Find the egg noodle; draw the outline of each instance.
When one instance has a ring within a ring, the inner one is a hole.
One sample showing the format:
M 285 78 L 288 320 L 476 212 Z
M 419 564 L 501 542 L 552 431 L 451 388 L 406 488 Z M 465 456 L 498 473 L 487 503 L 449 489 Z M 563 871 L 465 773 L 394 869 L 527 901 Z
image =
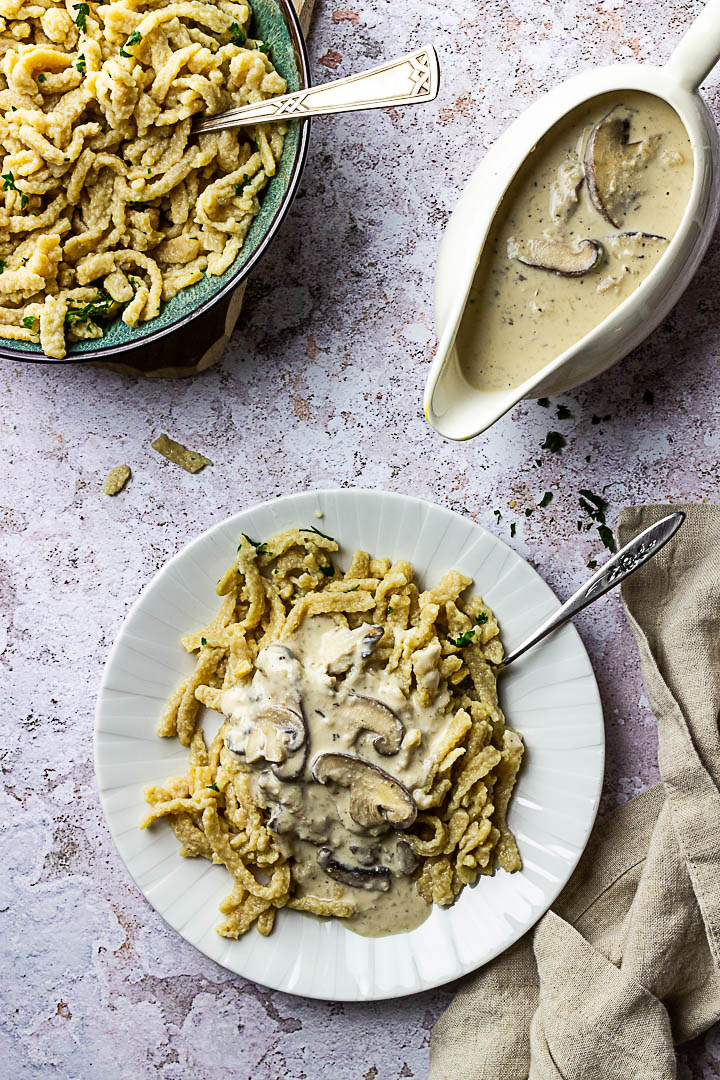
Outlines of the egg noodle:
M 423 792 L 414 794 L 419 813 L 411 829 L 403 834 L 418 858 L 416 886 L 425 901 L 450 905 L 464 886 L 500 867 L 510 872 L 522 867 L 516 843 L 506 823 L 506 811 L 524 751 L 520 736 L 506 725 L 498 703 L 494 669 L 504 657 L 497 622 L 479 597 L 461 600 L 472 579 L 452 570 L 433 588 L 420 593 L 409 562 L 375 558 L 357 550 L 345 574 L 330 559 L 339 544 L 314 529 L 291 529 L 260 543 L 242 536 L 236 561 L 216 586 L 224 600 L 212 623 L 182 640 L 183 647 L 197 658 L 194 671 L 177 687 L 161 719 L 158 734 L 177 738 L 190 749 L 188 772 L 145 790 L 151 809 L 141 827 L 166 817 L 181 843 L 180 854 L 224 864 L 233 878 L 232 890 L 219 906 L 224 917 L 217 930 L 224 937 L 237 938 L 255 922 L 261 935 L 271 932 L 277 908 L 288 907 L 323 915 L 348 917 L 356 913 L 351 905 L 338 899 L 294 895 L 292 864 L 285 859 L 267 822 L 268 813 L 253 803 L 246 767 L 224 746 L 225 722 L 208 747 L 198 723 L 202 704 L 220 711 L 223 690 L 253 675 L 255 657 L 269 643 L 288 638 L 306 618 L 329 614 L 338 624 L 351 629 L 370 622 L 383 628 L 384 633 L 368 664 L 388 671 L 407 696 L 413 692 L 428 705 L 441 688 L 451 692 L 445 739 L 430 764 Z M 439 647 L 434 650 L 436 678 L 427 678 L 428 646 L 435 641 Z
M 286 83 L 274 69 L 264 43 L 248 38 L 251 10 L 247 3 L 224 0 L 113 0 L 105 4 L 51 0 L 0 0 L 0 337 L 38 343 L 48 357 L 64 358 L 67 342 L 104 336 L 99 320 L 119 314 L 129 328 L 157 317 L 162 303 L 205 276 L 222 274 L 233 262 L 260 207 L 259 198 L 283 152 L 284 125 L 197 135 L 190 133 L 193 115 L 210 114 L 286 92 Z

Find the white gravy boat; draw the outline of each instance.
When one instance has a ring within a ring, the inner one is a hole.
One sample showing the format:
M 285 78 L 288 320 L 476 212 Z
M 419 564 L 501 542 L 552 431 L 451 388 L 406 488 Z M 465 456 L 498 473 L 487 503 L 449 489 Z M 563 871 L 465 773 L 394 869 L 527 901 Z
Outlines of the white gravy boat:
M 520 399 L 560 393 L 584 383 L 626 356 L 660 323 L 687 287 L 710 242 L 720 209 L 720 141 L 713 117 L 696 90 L 720 58 L 720 0 L 710 0 L 686 33 L 665 66 L 619 65 L 587 71 L 560 84 L 528 108 L 500 137 L 468 180 L 445 230 L 438 258 L 435 282 L 435 315 L 440 343 L 425 388 L 425 413 L 430 424 L 444 437 L 454 440 L 470 439 L 488 428 Z M 460 367 L 455 342 L 483 246 L 499 205 L 513 177 L 543 135 L 574 108 L 606 92 L 645 91 L 671 104 L 687 130 L 694 157 L 694 174 L 688 203 L 678 228 L 661 259 L 634 292 L 588 334 L 516 388 L 483 392 L 469 384 Z

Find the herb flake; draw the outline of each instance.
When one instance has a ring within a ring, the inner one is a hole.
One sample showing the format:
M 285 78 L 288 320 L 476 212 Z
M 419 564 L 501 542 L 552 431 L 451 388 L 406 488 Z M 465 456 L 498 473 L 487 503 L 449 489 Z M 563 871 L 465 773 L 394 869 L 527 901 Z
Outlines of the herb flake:
M 84 2 L 82 2 L 73 6 L 78 13 L 75 21 L 78 28 L 82 33 L 86 33 L 87 28 L 86 21 L 87 17 L 90 12 L 90 8 L 88 4 Z
M 456 640 L 449 635 L 447 636 L 447 640 L 449 643 L 457 648 L 463 648 L 472 643 L 476 633 L 473 629 L 462 632 Z
M 553 492 L 546 491 L 541 499 L 538 504 L 539 508 L 544 508 L 548 506 L 553 499 Z
M 549 431 L 546 436 L 545 441 L 541 444 L 541 448 L 549 451 L 553 453 L 559 453 L 566 444 L 566 440 L 564 436 L 558 432 L 554 431 Z

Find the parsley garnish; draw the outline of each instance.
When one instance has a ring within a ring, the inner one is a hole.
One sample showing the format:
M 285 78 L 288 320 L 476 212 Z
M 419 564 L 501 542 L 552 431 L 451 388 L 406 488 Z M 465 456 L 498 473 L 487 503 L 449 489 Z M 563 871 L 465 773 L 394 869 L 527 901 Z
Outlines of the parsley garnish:
M 500 510 L 496 509 L 496 510 L 492 511 L 496 518 L 496 523 L 499 524 L 502 519 L 502 514 Z
M 85 33 L 87 28 L 86 23 L 87 16 L 90 12 L 89 4 L 83 2 L 73 6 L 78 13 L 75 22 L 81 32 Z
M 246 36 L 240 28 L 238 22 L 232 22 L 229 28 L 230 38 L 232 43 L 238 46 L 243 46 L 246 42 Z
M 388 606 L 388 610 L 387 608 L 388 614 L 392 614 L 393 612 L 393 608 L 392 606 Z
M 513 539 L 514 538 L 516 534 L 516 524 L 514 521 L 510 526 L 510 535 Z
M 538 405 L 544 408 L 548 408 L 550 403 L 548 397 L 543 397 L 537 400 Z
M 598 533 L 605 547 L 614 553 L 617 549 L 615 540 L 611 530 L 606 524 L 600 524 L 598 527 Z
M 541 509 L 549 505 L 553 498 L 553 492 L 545 492 L 542 498 L 538 504 Z
M 124 46 L 132 47 L 142 41 L 142 35 L 137 31 L 133 31 L 126 41 Z M 132 56 L 132 54 L 126 52 L 124 47 L 121 47 L 119 51 L 121 56 L 128 58 Z
M 36 320 L 34 316 L 27 316 L 23 318 L 22 322 L 25 327 L 30 330 L 34 330 L 34 324 Z
M 333 542 L 334 542 L 334 538 L 328 535 L 321 532 L 315 527 L 308 528 L 302 528 L 298 531 L 309 531 L 313 532 L 318 535 Z
M 28 203 L 28 196 L 24 193 L 22 193 L 20 201 L 20 208 L 24 210 Z
M 606 500 L 587 489 L 580 489 L 580 505 L 592 519 L 605 524 L 605 517 L 608 507 Z
M 213 790 L 217 792 L 220 790 L 216 783 L 214 783 L 210 785 L 206 785 L 206 788 L 209 789 Z
M 476 618 L 476 622 L 480 625 L 485 625 L 488 621 L 488 614 L 485 612 L 481 612 Z
M 573 418 L 573 415 L 570 409 L 566 406 L 561 404 L 557 408 L 557 419 L 562 420 Z
M 460 635 L 456 640 L 449 635 L 446 637 L 449 643 L 458 648 L 463 648 L 472 643 L 476 631 L 471 629 L 460 634 Z
M 350 593 L 356 591 L 360 588 L 360 584 L 358 583 L 353 587 L 344 591 L 347 593 Z
M 243 191 L 244 186 L 249 180 L 248 174 L 244 173 L 240 182 L 238 182 L 234 185 L 235 195 L 241 195 Z
M 7 189 L 17 190 L 15 183 L 14 176 L 12 172 L 7 173 L 2 175 L 3 184 L 2 189 L 4 191 L 9 190 Z
M 5 260 L 0 260 L 0 274 L 6 269 L 7 263 Z
M 38 77 L 38 82 L 43 84 L 46 80 L 46 75 L 42 72 Z
M 108 314 L 108 310 L 114 302 L 108 293 L 103 289 L 99 289 L 97 300 L 88 302 L 80 307 L 74 308 L 67 312 L 65 320 L 68 327 L 74 323 L 85 323 L 97 316 L 104 316 Z
M 643 402 L 651 406 L 654 404 L 654 396 L 653 392 L 646 388 L 643 395 Z
M 553 453 L 559 453 L 566 444 L 566 440 L 560 433 L 553 431 L 549 431 L 544 442 L 541 446 L 542 449 L 546 449 Z
M 254 540 L 246 534 L 242 533 L 243 538 L 251 544 L 256 550 L 257 555 L 270 554 L 267 550 L 266 543 L 264 542 L 259 542 Z
M 594 570 L 597 566 L 597 561 L 594 559 L 590 559 L 587 563 L 587 567 L 590 569 Z
M 323 576 L 328 577 L 334 576 L 335 569 L 333 564 L 327 564 L 329 565 L 319 567 Z
M 84 55 L 80 55 L 75 65 L 76 68 L 81 75 L 84 75 L 86 72 L 86 61 Z
M 201 644 L 202 646 L 206 646 L 207 644 L 207 640 L 205 637 L 201 637 Z
M 267 55 L 269 55 L 270 50 L 270 46 L 265 43 L 261 43 L 258 47 L 258 51 L 259 51 Z

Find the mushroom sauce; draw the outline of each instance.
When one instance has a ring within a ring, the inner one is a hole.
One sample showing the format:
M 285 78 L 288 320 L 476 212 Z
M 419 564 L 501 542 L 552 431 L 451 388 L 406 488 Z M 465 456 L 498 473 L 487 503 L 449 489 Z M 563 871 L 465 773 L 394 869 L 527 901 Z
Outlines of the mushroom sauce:
M 458 354 L 466 379 L 478 389 L 500 391 L 519 385 L 596 327 L 637 288 L 663 255 L 680 222 L 688 200 L 693 176 L 693 156 L 686 130 L 676 112 L 665 102 L 646 93 L 631 91 L 599 97 L 573 111 L 538 143 L 508 189 L 484 246 L 457 339 Z
M 285 856 L 292 859 L 298 894 L 341 898 L 355 906 L 358 913 L 342 923 L 360 934 L 373 936 L 409 930 L 427 918 L 431 907 L 418 893 L 411 875 L 417 860 L 402 831 L 414 822 L 434 751 L 441 743 L 452 717 L 448 690 L 439 688 L 430 706 L 421 706 L 413 692 L 408 698 L 390 673 L 365 666 L 383 629 L 366 624 L 353 631 L 338 627 L 331 617 L 321 616 L 305 620 L 293 636 L 267 646 L 257 656 L 253 681 L 224 691 L 222 704 L 229 723 L 225 743 L 249 769 L 254 802 L 270 812 L 269 823 Z M 420 653 L 415 675 L 434 692 L 437 687 L 439 644 L 428 645 L 425 671 Z

